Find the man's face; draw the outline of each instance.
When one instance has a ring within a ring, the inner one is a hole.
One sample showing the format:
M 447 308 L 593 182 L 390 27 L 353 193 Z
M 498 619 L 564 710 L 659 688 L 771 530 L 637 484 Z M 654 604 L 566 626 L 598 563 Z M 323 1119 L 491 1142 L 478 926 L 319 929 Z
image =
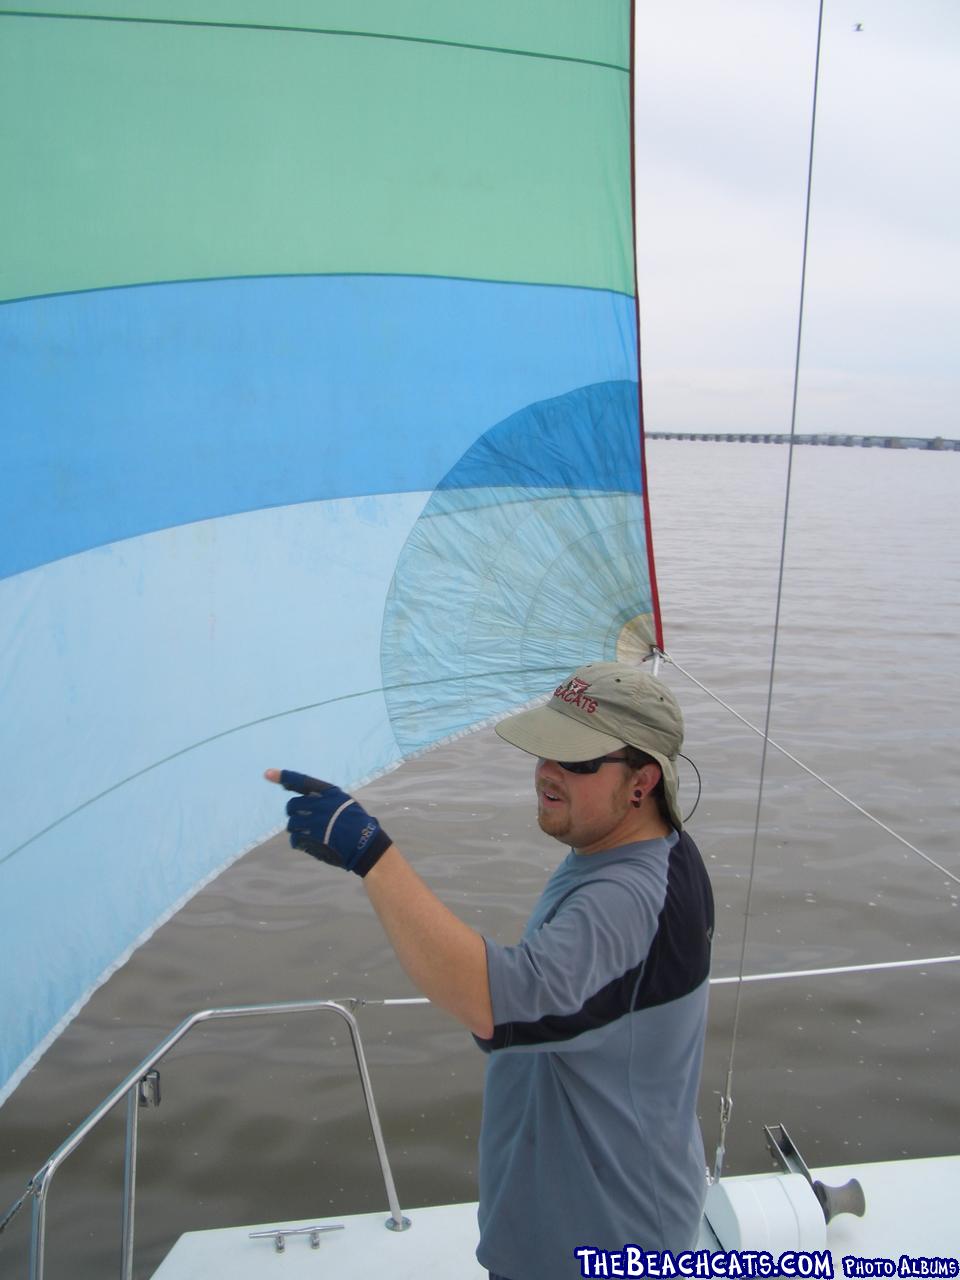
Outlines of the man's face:
M 636 811 L 631 802 L 639 774 L 622 763 L 604 763 L 595 774 L 576 774 L 563 770 L 556 761 L 540 759 L 535 770 L 535 783 L 538 799 L 538 824 L 545 833 L 583 853 L 597 852 L 638 838 L 632 832 Z

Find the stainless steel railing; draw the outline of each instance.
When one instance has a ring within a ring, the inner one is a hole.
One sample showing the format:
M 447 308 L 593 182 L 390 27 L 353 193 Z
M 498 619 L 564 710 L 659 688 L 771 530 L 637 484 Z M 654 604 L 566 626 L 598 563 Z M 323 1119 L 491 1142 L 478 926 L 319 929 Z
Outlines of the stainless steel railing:
M 217 1008 L 198 1011 L 188 1017 L 147 1056 L 78 1127 L 31 1178 L 23 1195 L 0 1221 L 2 1231 L 29 1198 L 33 1201 L 29 1280 L 44 1279 L 47 1200 L 51 1183 L 58 1169 L 108 1113 L 124 1098 L 126 1102 L 125 1148 L 121 1235 L 121 1280 L 132 1280 L 134 1240 L 139 1109 L 148 1103 L 158 1083 L 156 1068 L 166 1055 L 199 1024 L 216 1020 L 327 1011 L 342 1017 L 348 1027 L 391 1214 L 384 1224 L 393 1231 L 404 1231 L 411 1223 L 401 1212 L 379 1120 L 357 1021 L 352 1011 L 361 1003 L 429 1003 L 422 999 L 362 1002 L 353 998 L 343 1001 L 309 1001 Z

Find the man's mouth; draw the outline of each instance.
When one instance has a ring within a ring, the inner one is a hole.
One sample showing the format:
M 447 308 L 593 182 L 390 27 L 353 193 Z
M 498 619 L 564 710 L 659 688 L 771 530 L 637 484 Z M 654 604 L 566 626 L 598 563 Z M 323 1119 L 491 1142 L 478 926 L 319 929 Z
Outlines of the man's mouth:
M 546 788 L 541 788 L 539 793 L 541 802 L 548 804 L 557 804 L 563 802 L 563 797 L 557 793 L 555 793 Z

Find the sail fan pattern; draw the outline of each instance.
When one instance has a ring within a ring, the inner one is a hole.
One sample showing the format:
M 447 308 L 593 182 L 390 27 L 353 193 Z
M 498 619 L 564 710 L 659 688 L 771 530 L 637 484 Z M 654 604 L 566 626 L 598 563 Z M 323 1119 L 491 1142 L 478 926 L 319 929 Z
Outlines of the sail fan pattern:
M 642 485 L 630 167 L 630 3 L 536 0 L 438 4 L 428 0 L 130 0 L 83 7 L 65 0 L 50 15 L 28 1 L 0 18 L 0 66 L 6 186 L 0 341 L 6 386 L 0 556 L 0 722 L 5 742 L 0 860 L 0 1100 L 99 983 L 193 891 L 279 824 L 277 793 L 260 780 L 263 766 L 286 764 L 354 786 L 412 754 L 541 693 L 578 662 L 642 652 L 657 636 Z

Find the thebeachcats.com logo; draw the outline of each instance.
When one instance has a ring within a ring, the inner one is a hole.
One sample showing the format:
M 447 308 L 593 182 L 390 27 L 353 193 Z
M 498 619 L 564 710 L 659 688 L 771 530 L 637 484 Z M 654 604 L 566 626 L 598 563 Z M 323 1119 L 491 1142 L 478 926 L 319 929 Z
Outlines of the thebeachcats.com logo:
M 719 1277 L 723 1280 L 753 1280 L 758 1277 L 789 1277 L 795 1280 L 833 1280 L 835 1273 L 830 1251 L 788 1251 L 775 1256 L 770 1251 L 738 1250 L 723 1252 L 702 1249 L 677 1252 L 643 1250 L 632 1243 L 617 1251 L 604 1250 L 591 1246 L 580 1246 L 573 1251 L 580 1264 L 580 1277 L 645 1277 L 649 1280 L 673 1280 L 677 1277 L 697 1279 Z M 846 1255 L 842 1259 L 842 1277 L 849 1280 L 956 1280 L 960 1275 L 960 1259 L 953 1257 L 934 1257 L 902 1255 L 897 1259 Z
M 833 1280 L 834 1270 L 830 1250 L 782 1252 L 778 1255 L 762 1250 L 735 1250 L 724 1252 L 701 1249 L 676 1252 L 644 1250 L 633 1244 L 627 1244 L 621 1250 L 611 1251 L 591 1246 L 579 1246 L 573 1252 L 580 1264 L 580 1277 L 645 1277 L 651 1280 L 673 1280 L 677 1277 L 686 1278 L 719 1277 L 723 1280 L 738 1280 L 778 1276 L 808 1280 Z

